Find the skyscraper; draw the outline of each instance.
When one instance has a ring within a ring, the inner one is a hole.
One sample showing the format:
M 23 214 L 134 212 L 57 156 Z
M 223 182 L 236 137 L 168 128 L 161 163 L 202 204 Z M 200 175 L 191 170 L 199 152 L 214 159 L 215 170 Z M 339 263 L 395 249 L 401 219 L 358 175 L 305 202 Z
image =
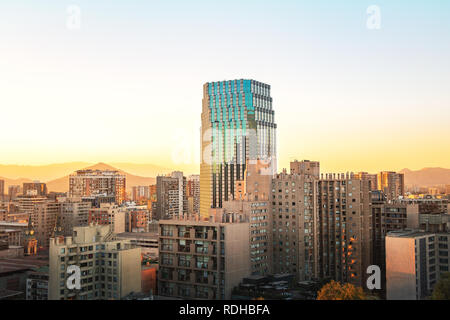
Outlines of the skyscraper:
M 267 174 L 273 174 L 276 169 L 276 125 L 274 121 L 274 112 L 272 108 L 272 99 L 270 95 L 270 86 L 266 84 L 252 80 L 241 80 L 235 80 L 205 83 L 203 89 L 202 126 L 201 146 L 202 150 L 200 172 L 200 216 L 209 217 L 209 208 L 221 208 L 224 201 L 232 200 L 234 193 L 235 181 L 244 179 L 244 174 L 248 160 L 260 159 L 272 162 L 272 172 Z

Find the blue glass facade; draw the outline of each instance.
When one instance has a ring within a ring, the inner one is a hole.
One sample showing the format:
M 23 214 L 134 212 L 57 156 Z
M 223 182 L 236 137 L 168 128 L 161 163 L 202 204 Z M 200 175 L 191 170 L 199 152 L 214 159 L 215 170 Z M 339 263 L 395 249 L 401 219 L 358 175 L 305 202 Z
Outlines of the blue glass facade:
M 276 159 L 276 125 L 274 121 L 274 112 L 272 108 L 272 99 L 270 95 L 270 86 L 257 81 L 240 79 L 228 81 L 211 82 L 204 85 L 204 90 L 202 120 L 202 156 L 201 179 L 210 183 L 201 183 L 201 209 L 202 207 L 202 188 L 203 190 L 203 208 L 205 212 L 208 208 L 207 201 L 212 208 L 222 207 L 223 201 L 231 200 L 234 190 L 234 181 L 243 179 L 247 161 L 251 159 Z

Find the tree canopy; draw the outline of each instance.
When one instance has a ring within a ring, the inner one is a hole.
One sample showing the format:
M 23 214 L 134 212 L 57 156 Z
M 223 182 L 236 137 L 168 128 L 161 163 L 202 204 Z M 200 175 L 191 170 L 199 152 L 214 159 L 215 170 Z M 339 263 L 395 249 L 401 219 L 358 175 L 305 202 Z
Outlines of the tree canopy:
M 320 289 L 318 293 L 317 300 L 366 300 L 367 298 L 361 287 L 356 287 L 349 283 L 342 284 L 333 280 L 326 284 Z
M 436 284 L 433 291 L 431 298 L 433 300 L 450 300 L 450 272 L 445 272 L 447 273 L 442 274 L 439 280 Z

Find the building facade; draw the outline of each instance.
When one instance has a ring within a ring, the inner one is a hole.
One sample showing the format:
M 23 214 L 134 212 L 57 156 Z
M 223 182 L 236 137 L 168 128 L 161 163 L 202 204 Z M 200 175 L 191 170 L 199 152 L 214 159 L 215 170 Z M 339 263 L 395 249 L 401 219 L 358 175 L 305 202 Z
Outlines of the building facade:
M 449 257 L 450 233 L 434 233 L 410 230 L 389 232 L 386 237 L 386 276 L 387 300 L 420 300 L 425 299 L 431 295 L 434 286 L 439 279 L 441 274 L 449 271 Z
M 69 197 L 81 197 L 104 194 L 109 196 L 113 195 L 117 204 L 122 204 L 126 199 L 126 177 L 117 171 L 99 170 L 79 170 L 74 174 L 70 175 L 69 180 Z
M 50 240 L 49 263 L 49 300 L 117 300 L 133 292 L 141 292 L 141 249 L 136 247 L 126 240 L 114 240 L 115 236 L 108 226 L 98 226 L 76 227 L 71 237 L 55 237 Z M 67 281 L 70 275 L 67 270 L 72 265 L 79 266 L 81 273 L 81 290 L 67 288 Z
M 159 254 L 158 293 L 164 296 L 192 299 L 230 299 L 232 288 L 238 285 L 241 280 L 250 274 L 250 255 L 249 251 L 250 245 L 249 223 L 237 220 L 233 221 L 233 217 L 229 217 L 222 222 L 178 220 L 160 220 L 159 225 Z
M 221 208 L 224 201 L 232 200 L 234 193 L 235 181 L 243 180 L 248 159 L 257 159 L 268 160 L 272 163 L 274 174 L 276 166 L 276 127 L 269 85 L 252 80 L 239 80 L 212 82 L 204 84 L 203 89 L 202 124 L 201 133 L 200 198 L 200 216 L 208 217 L 210 208 Z

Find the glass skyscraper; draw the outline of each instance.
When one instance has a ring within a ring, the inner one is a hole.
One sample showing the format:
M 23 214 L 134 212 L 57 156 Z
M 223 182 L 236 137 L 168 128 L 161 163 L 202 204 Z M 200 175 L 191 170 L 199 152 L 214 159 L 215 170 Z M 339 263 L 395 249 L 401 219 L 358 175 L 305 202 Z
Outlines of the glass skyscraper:
M 244 179 L 244 174 L 248 161 L 256 160 L 265 161 L 271 161 L 272 172 L 265 172 L 272 175 L 276 170 L 276 128 L 269 85 L 253 80 L 238 80 L 212 82 L 204 84 L 203 91 L 202 123 L 200 179 L 200 213 L 202 217 L 209 217 L 209 208 L 221 208 L 224 201 L 233 200 L 235 181 Z

